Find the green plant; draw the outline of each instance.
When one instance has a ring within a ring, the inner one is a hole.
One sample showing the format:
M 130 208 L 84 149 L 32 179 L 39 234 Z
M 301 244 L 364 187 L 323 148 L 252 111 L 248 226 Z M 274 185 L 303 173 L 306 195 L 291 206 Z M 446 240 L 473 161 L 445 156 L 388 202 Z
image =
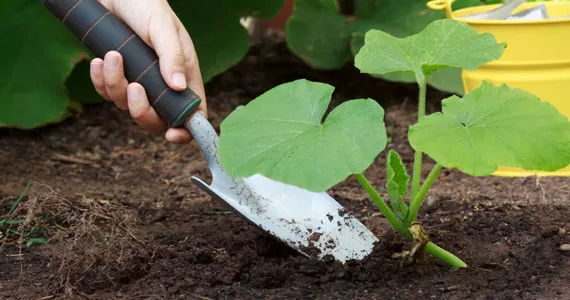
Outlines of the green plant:
M 0 1 L 0 34 L 7 43 L 0 49 L 2 69 L 0 73 L 0 125 L 28 129 L 58 122 L 81 111 L 81 104 L 96 103 L 103 101 L 96 93 L 90 82 L 88 61 L 93 57 L 62 23 L 50 14 L 39 1 L 35 0 Z M 246 30 L 240 23 L 240 17 L 251 16 L 266 18 L 273 16 L 283 4 L 283 0 L 266 1 L 262 0 L 223 0 L 207 1 L 171 0 L 170 3 L 191 35 L 199 58 L 203 78 L 205 83 L 243 58 L 249 46 L 249 38 Z
M 34 244 L 43 244 L 47 243 L 47 239 L 43 237 L 34 237 L 35 231 L 41 226 L 37 222 L 29 229 L 22 231 L 14 230 L 11 226 L 23 224 L 27 221 L 23 219 L 12 219 L 12 214 L 18 206 L 24 197 L 30 185 L 28 182 L 24 190 L 16 200 L 4 218 L 0 220 L 0 245 L 6 241 L 11 239 L 15 237 L 17 241 L 21 243 L 25 243 L 26 247 L 30 247 Z
M 296 0 L 293 13 L 287 25 L 286 32 L 286 38 L 288 46 L 292 52 L 302 58 L 312 67 L 323 69 L 335 69 L 343 66 L 351 60 L 357 54 L 364 43 L 364 34 L 371 29 L 379 29 L 398 37 L 403 37 L 418 33 L 427 25 L 436 20 L 445 18 L 444 12 L 431 10 L 426 5 L 427 1 L 417 0 L 350 0 L 348 9 L 343 10 L 339 0 Z M 459 94 L 464 94 L 460 68 L 446 68 L 433 73 L 427 84 L 439 89 Z M 404 72 L 396 72 L 388 74 L 372 74 L 387 80 L 401 82 L 416 82 L 411 74 Z M 458 0 L 452 5 L 455 9 L 483 4 L 481 0 Z
M 399 154 L 392 150 L 387 155 L 387 182 L 385 187 L 390 201 L 390 207 L 373 187 L 363 173 L 386 146 L 386 133 L 383 121 L 384 111 L 378 103 L 370 99 L 350 100 L 338 106 L 321 122 L 326 111 L 334 88 L 326 84 L 300 80 L 278 86 L 262 95 L 245 106 L 238 107 L 221 125 L 219 156 L 224 169 L 233 177 L 246 177 L 258 174 L 316 192 L 324 191 L 353 174 L 396 231 L 413 241 L 413 248 L 403 256 L 409 262 L 426 251 L 454 267 L 467 267 L 458 257 L 430 242 L 418 221 L 418 213 L 425 196 L 443 168 L 454 168 L 473 176 L 491 175 L 499 166 L 519 167 L 524 169 L 554 171 L 570 164 L 570 122 L 550 104 L 523 90 L 510 88 L 505 85 L 495 86 L 486 82 L 462 98 L 453 96 L 443 100 L 441 112 L 425 116 L 426 88 L 430 76 L 438 69 L 449 67 L 473 70 L 486 63 L 500 58 L 506 45 L 497 43 L 492 35 L 478 33 L 468 25 L 454 20 L 436 20 L 419 33 L 402 39 L 394 37 L 381 30 L 371 30 L 366 33 L 365 44 L 356 56 L 355 65 L 364 73 L 383 74 L 393 72 L 410 72 L 419 86 L 418 122 L 409 129 L 409 141 L 415 152 L 412 176 L 408 174 Z M 423 152 L 435 160 L 436 164 L 422 184 L 422 160 Z

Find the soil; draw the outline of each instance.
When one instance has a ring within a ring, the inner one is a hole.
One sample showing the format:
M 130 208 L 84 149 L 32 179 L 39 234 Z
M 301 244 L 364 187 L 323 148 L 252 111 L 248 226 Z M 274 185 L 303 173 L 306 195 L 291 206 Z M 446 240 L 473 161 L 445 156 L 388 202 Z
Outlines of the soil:
M 4 216 L 29 181 L 35 182 L 33 190 L 22 201 L 18 213 L 25 217 L 32 207 L 46 206 L 61 213 L 68 221 L 50 221 L 36 212 L 46 233 L 57 224 L 65 234 L 45 244 L 28 247 L 6 239 L 0 254 L 0 299 L 58 299 L 66 296 L 76 299 L 570 299 L 570 252 L 560 250 L 561 245 L 570 243 L 570 178 L 521 178 L 469 177 L 455 170 L 445 170 L 440 175 L 420 213 L 420 221 L 434 242 L 456 254 L 469 264 L 469 269 L 454 270 L 429 256 L 425 262 L 404 266 L 391 255 L 410 248 L 410 243 L 394 233 L 353 177 L 330 190 L 330 194 L 374 232 L 380 240 L 373 254 L 364 261 L 346 264 L 308 259 L 266 236 L 193 185 L 189 177 L 198 176 L 210 181 L 207 167 L 196 145 L 174 145 L 165 142 L 161 134 L 149 133 L 138 127 L 126 113 L 107 103 L 87 107 L 80 118 L 32 131 L 0 130 L 0 216 Z M 312 70 L 288 52 L 281 38 L 272 36 L 252 48 L 243 61 L 207 84 L 210 120 L 216 128 L 231 111 L 278 84 L 301 78 L 329 83 L 337 88 L 333 97 L 333 107 L 346 99 L 368 97 L 378 100 L 386 110 L 386 121 L 391 141 L 387 147 L 401 153 L 409 169 L 413 156 L 406 138 L 407 128 L 414 120 L 416 86 L 379 81 L 361 74 L 351 66 L 335 71 Z M 382 187 L 385 182 L 385 151 L 365 173 L 375 186 Z M 445 94 L 430 89 L 428 111 L 439 111 L 439 101 Z M 103 237 L 109 235 L 123 242 L 113 244 Z M 429 171 L 434 162 L 426 158 L 425 171 Z

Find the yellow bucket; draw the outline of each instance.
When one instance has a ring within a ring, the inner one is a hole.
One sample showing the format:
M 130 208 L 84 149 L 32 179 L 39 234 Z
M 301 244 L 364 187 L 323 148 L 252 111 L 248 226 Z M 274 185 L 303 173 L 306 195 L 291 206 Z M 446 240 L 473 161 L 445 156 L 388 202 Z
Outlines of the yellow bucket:
M 433 0 L 428 3 L 428 7 L 435 10 L 445 10 L 446 17 L 467 23 L 480 33 L 492 33 L 499 42 L 507 42 L 507 47 L 503 55 L 499 60 L 488 63 L 476 70 L 462 72 L 462 79 L 464 87 L 466 93 L 480 86 L 483 80 L 487 81 L 496 85 L 504 83 L 513 88 L 521 88 L 540 97 L 542 101 L 548 101 L 564 115 L 570 119 L 570 18 L 556 18 L 570 16 L 570 2 L 544 2 L 549 15 L 554 18 L 550 19 L 533 21 L 479 20 L 464 19 L 462 16 L 489 11 L 501 5 L 485 5 L 461 9 L 456 11 L 451 10 L 454 0 Z M 570 176 L 570 165 L 555 172 L 532 171 L 507 167 L 501 167 L 492 175 L 513 177 L 524 176 Z M 521 4 L 513 13 L 528 9 L 542 3 L 533 2 Z

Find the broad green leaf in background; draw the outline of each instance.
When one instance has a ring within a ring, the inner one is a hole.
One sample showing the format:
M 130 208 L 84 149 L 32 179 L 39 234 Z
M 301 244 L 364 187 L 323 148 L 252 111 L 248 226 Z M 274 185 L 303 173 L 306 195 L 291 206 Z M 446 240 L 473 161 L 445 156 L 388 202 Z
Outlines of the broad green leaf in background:
M 404 199 L 408 192 L 408 183 L 410 178 L 400 157 L 396 151 L 392 150 L 388 153 L 387 164 L 387 181 L 386 186 L 392 207 L 398 218 L 402 221 L 406 219 L 408 212 L 408 207 Z
M 570 164 L 570 122 L 549 103 L 541 101 L 538 97 L 520 89 L 512 89 L 505 85 L 497 86 L 484 82 L 481 86 L 461 99 L 456 96 L 443 100 L 441 113 L 436 113 L 425 117 L 409 129 L 409 140 L 414 150 L 424 152 L 446 168 L 456 168 L 465 173 L 476 176 L 491 175 L 499 166 L 520 168 L 530 170 L 555 171 Z
M 324 69 L 333 69 L 340 68 L 352 58 L 349 41 L 353 27 L 357 27 L 354 22 L 338 12 L 335 0 L 298 0 L 294 2 L 293 12 L 286 26 L 286 38 L 289 49 L 295 54 L 303 59 L 312 67 Z
M 432 73 L 428 80 L 428 84 L 433 87 L 440 90 L 460 95 L 464 95 L 464 89 L 461 74 L 461 68 L 449 67 L 436 70 Z M 396 82 L 415 83 L 416 81 L 414 74 L 409 72 L 391 72 L 393 73 L 379 74 L 371 74 L 374 76 L 379 77 L 385 80 Z M 365 33 L 354 33 L 351 45 L 352 52 L 355 56 L 364 45 L 364 39 Z
M 500 58 L 506 45 L 505 43 L 498 44 L 493 36 L 487 33 L 480 34 L 470 26 L 462 22 L 454 20 L 437 20 L 430 24 L 421 33 L 402 39 L 394 37 L 385 32 L 378 30 L 371 30 L 366 34 L 365 43 L 355 58 L 355 66 L 365 73 L 376 74 L 382 74 L 400 71 L 412 72 L 415 76 L 417 83 L 425 83 L 427 77 L 435 70 L 450 66 L 471 70 L 475 69 L 486 63 Z
M 240 23 L 240 17 L 252 16 L 262 18 L 270 18 L 275 15 L 284 4 L 284 0 L 211 0 L 207 1 L 183 0 L 169 0 L 170 4 L 190 34 L 192 38 L 198 57 L 204 82 L 208 81 L 241 60 L 245 55 L 249 47 L 250 41 L 247 31 Z
M 223 168 L 233 177 L 248 177 L 258 173 L 275 180 L 317 192 L 323 191 L 344 180 L 347 176 L 361 172 L 371 165 L 377 155 L 385 148 L 387 139 L 384 123 L 384 110 L 375 100 L 363 99 L 347 101 L 337 107 L 321 122 L 330 102 L 334 88 L 330 85 L 304 80 L 297 80 L 276 87 L 260 96 L 245 106 L 238 107 L 221 125 L 219 155 Z
M 67 91 L 64 82 L 81 56 L 85 56 L 85 50 L 73 35 L 67 30 L 63 24 L 49 13 L 38 0 L 23 0 L 19 1 L 0 1 L 0 33 L 3 43 L 0 49 L 0 57 L 2 68 L 0 75 L 0 122 L 6 126 L 10 126 L 22 128 L 33 128 L 60 119 L 67 111 L 69 100 Z
M 385 31 L 397 37 L 405 37 L 419 32 L 426 26 L 432 22 L 446 17 L 443 12 L 430 10 L 426 5 L 427 1 L 415 0 L 354 0 L 354 10 L 353 15 L 343 15 L 339 10 L 336 4 L 336 0 L 296 0 L 293 13 L 287 25 L 286 32 L 287 43 L 292 52 L 299 56 L 309 63 L 312 67 L 326 69 L 336 69 L 350 61 L 364 43 L 364 34 L 371 29 L 376 29 Z M 435 87 L 445 91 L 463 94 L 464 89 L 461 81 L 459 69 L 452 68 L 438 71 L 436 76 L 430 79 L 429 84 Z M 391 81 L 414 82 L 414 77 L 402 72 L 389 74 L 375 75 Z M 483 4 L 478 0 L 461 0 L 454 2 L 454 9 Z

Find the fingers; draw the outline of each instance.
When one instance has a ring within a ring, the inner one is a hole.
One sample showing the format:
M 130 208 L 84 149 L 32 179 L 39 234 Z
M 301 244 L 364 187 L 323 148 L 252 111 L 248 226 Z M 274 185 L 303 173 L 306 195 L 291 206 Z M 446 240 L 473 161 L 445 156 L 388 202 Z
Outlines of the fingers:
M 147 1 L 142 2 L 138 0 L 99 0 L 134 30 L 156 53 L 158 57 L 162 76 L 170 88 L 181 91 L 189 87 L 203 99 L 198 110 L 207 117 L 207 106 L 203 82 L 195 49 L 189 34 L 170 7 L 167 0 Z M 95 88 L 100 95 L 106 99 L 115 102 L 118 107 L 124 110 L 128 109 L 135 122 L 149 131 L 158 132 L 166 129 L 166 125 L 149 104 L 144 88 L 138 83 L 129 84 L 124 75 L 123 60 L 119 53 L 109 52 L 104 59 L 94 59 L 91 64 L 91 78 Z M 185 128 L 170 128 L 166 133 L 165 138 L 169 141 L 175 143 L 188 143 L 191 139 L 191 134 Z
M 172 89 L 179 90 L 184 90 L 187 86 L 187 80 L 185 72 L 185 62 L 184 55 L 178 34 L 176 22 L 166 10 L 156 16 L 156 21 L 154 16 L 149 28 L 149 34 L 151 42 L 159 58 L 159 62 L 162 75 L 166 82 Z
M 162 132 L 166 127 L 165 122 L 161 120 L 157 113 L 149 104 L 144 88 L 139 83 L 130 83 L 127 90 L 128 98 L 128 108 L 132 117 L 138 125 L 152 132 Z M 188 130 L 181 128 L 169 128 L 165 135 L 165 138 L 172 143 L 182 144 L 190 142 L 192 138 Z
M 103 98 L 107 100 L 111 100 L 108 95 L 106 91 L 104 77 L 103 72 L 104 66 L 104 62 L 101 58 L 96 58 L 91 61 L 90 70 L 90 76 L 95 89 Z
M 103 72 L 105 84 L 105 89 L 108 96 L 115 102 L 117 106 L 123 110 L 128 109 L 127 98 L 127 90 L 128 82 L 124 74 L 123 61 L 121 56 L 117 51 L 112 51 L 106 54 L 104 62 L 104 72 Z
M 191 135 L 188 130 L 187 130 L 183 128 L 170 128 L 166 133 L 165 138 L 170 142 L 178 144 L 184 144 L 190 142 L 192 139 Z
M 166 125 L 160 118 L 154 109 L 150 105 L 146 95 L 145 89 L 138 83 L 132 83 L 128 85 L 127 93 L 128 99 L 128 108 L 132 118 L 134 119 L 137 124 L 146 129 L 153 132 L 159 132 L 165 129 Z
M 96 90 L 101 96 L 107 100 L 113 101 L 120 109 L 125 110 L 128 108 L 127 99 L 127 88 L 128 82 L 125 77 L 122 58 L 118 52 L 114 51 L 107 53 L 104 60 L 97 58 L 91 61 L 90 76 Z

